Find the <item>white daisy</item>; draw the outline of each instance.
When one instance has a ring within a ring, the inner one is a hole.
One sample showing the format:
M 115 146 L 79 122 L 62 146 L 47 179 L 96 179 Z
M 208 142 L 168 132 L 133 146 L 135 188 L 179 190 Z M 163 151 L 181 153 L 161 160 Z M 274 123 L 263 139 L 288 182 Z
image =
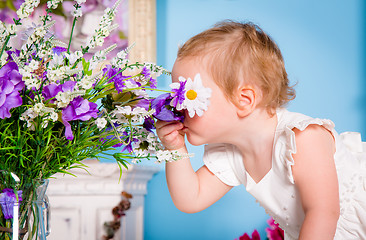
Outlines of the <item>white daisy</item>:
M 104 129 L 107 124 L 107 120 L 105 118 L 101 117 L 99 119 L 98 117 L 95 121 L 95 125 L 96 124 L 99 130 L 100 130 Z
M 188 110 L 189 117 L 193 118 L 196 113 L 199 117 L 202 116 L 203 112 L 207 110 L 210 103 L 209 99 L 211 96 L 212 92 L 210 88 L 206 88 L 202 85 L 202 81 L 199 73 L 194 77 L 194 81 L 193 81 L 189 78 L 185 81 L 187 81 L 185 87 L 185 99 L 183 103 L 183 108 Z M 183 77 L 180 77 L 180 81 L 181 79 Z

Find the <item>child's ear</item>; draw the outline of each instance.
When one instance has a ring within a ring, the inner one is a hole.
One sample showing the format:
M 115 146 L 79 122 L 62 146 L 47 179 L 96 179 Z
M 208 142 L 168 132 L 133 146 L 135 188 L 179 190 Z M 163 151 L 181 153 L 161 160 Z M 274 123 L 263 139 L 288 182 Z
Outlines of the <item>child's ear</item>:
M 256 103 L 256 92 L 254 88 L 250 86 L 243 86 L 238 89 L 237 98 L 237 113 L 239 117 L 244 117 L 248 115 L 254 110 Z

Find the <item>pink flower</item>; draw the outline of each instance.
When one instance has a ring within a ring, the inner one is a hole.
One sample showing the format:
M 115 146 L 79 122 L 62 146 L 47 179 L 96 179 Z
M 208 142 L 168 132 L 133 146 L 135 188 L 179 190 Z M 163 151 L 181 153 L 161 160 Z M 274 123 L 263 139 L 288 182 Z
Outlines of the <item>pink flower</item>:
M 260 240 L 260 236 L 257 230 L 255 230 L 252 232 L 252 236 L 250 237 L 247 233 L 243 233 L 245 234 L 241 236 L 240 235 L 239 240 Z
M 269 240 L 283 240 L 284 238 L 284 231 L 275 223 L 273 218 L 271 218 L 267 221 L 269 225 L 269 227 L 265 229 L 267 233 L 267 238 L 268 236 Z

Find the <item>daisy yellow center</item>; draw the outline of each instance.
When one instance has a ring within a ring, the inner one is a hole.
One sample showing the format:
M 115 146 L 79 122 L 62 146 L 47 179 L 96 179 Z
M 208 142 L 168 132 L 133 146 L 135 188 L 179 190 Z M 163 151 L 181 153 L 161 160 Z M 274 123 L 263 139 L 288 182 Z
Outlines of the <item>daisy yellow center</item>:
M 188 90 L 186 94 L 186 95 L 189 100 L 195 100 L 197 96 L 197 95 L 196 91 L 195 91 L 191 89 L 192 90 Z

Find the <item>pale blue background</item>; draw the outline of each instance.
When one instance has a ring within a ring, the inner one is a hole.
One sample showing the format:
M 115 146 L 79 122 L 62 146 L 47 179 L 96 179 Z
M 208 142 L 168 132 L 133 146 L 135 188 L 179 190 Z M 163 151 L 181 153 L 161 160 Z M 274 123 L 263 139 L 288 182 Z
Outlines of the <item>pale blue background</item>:
M 311 116 L 333 119 L 338 132 L 349 131 L 359 131 L 366 137 L 366 111 L 364 105 L 366 101 L 365 85 L 365 23 L 365 2 L 360 0 L 236 0 L 157 0 L 157 63 L 171 69 L 174 62 L 178 46 L 183 43 L 190 37 L 210 27 L 218 21 L 228 19 L 243 21 L 249 20 L 257 24 L 272 36 L 282 50 L 290 80 L 296 84 L 297 97 L 289 106 L 290 110 L 304 113 Z M 162 170 L 149 182 L 145 208 L 145 239 L 151 240 L 178 239 L 236 239 L 245 232 L 251 232 L 257 227 L 264 240 L 267 216 L 260 207 L 242 186 L 235 188 L 224 197 L 205 211 L 195 214 L 185 214 L 175 208 L 168 193 L 163 166 Z M 195 170 L 202 165 L 202 147 L 190 147 L 190 151 L 197 154 L 192 160 Z M 167 87 L 169 79 L 160 78 L 160 87 Z

